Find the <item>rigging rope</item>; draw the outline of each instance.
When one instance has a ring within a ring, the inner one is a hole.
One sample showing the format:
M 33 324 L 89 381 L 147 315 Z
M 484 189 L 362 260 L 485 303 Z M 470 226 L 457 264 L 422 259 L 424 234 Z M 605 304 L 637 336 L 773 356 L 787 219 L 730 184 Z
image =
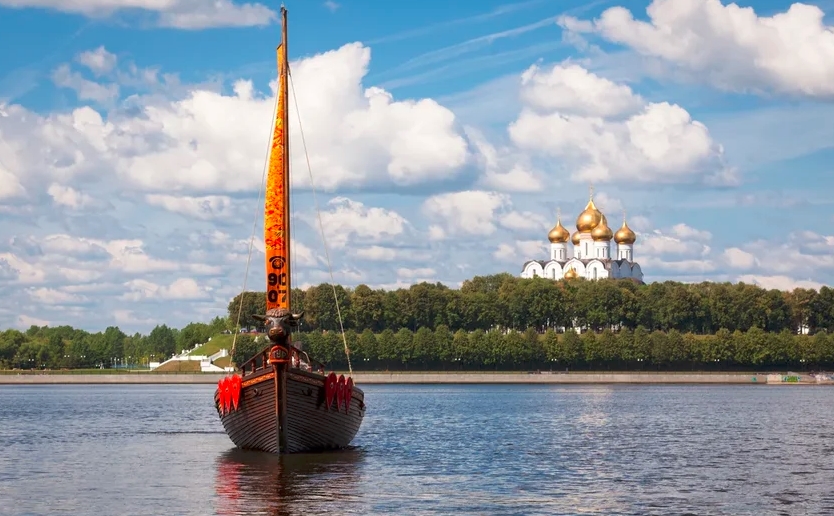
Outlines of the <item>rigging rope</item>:
M 278 104 L 278 96 L 276 95 L 272 116 L 270 120 L 270 137 L 267 142 L 267 149 L 264 167 L 260 184 L 253 223 L 252 234 L 250 238 L 245 276 L 239 300 L 239 307 L 234 331 L 234 335 L 231 350 L 230 365 L 234 366 L 233 360 L 235 349 L 237 336 L 239 335 L 239 326 L 246 289 L 251 262 L 251 258 L 253 249 L 257 224 L 262 211 L 261 204 L 261 198 L 264 192 L 264 186 L 269 164 L 269 156 L 271 152 L 272 134 L 272 129 L 274 125 Z
M 349 369 L 349 373 L 352 377 L 352 367 L 350 359 L 350 352 L 346 341 L 346 337 L 338 298 L 326 238 L 324 232 L 323 225 L 315 188 L 310 160 L 305 139 L 292 76 L 291 70 L 288 63 L 287 65 L 288 75 L 299 125 L 300 133 L 310 180 L 313 197 L 326 258 L 333 293 L 345 352 Z

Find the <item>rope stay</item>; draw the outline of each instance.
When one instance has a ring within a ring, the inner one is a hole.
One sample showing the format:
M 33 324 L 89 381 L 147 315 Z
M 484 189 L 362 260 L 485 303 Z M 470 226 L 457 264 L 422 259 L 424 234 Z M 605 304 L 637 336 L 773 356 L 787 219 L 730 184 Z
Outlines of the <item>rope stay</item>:
M 255 210 L 253 221 L 252 232 L 249 243 L 247 261 L 243 284 L 239 300 L 238 312 L 235 324 L 230 360 L 230 365 L 234 367 L 234 363 L 233 359 L 234 355 L 237 337 L 240 333 L 239 328 L 242 311 L 247 284 L 258 221 L 262 211 L 261 202 L 264 191 L 265 182 L 269 164 L 269 159 L 271 152 L 271 138 L 268 138 L 266 155 Z M 278 107 L 278 97 L 276 96 L 272 116 L 270 119 L 270 134 L 271 134 Z
M 298 107 L 297 96 L 295 92 L 293 78 L 291 69 L 288 62 L 287 68 L 290 86 L 297 116 L 301 138 L 307 166 L 317 219 L 324 249 L 330 279 L 331 287 L 333 293 L 341 334 L 350 375 L 352 376 L 353 372 L 350 357 L 350 351 L 347 344 L 343 321 L 338 297 L 335 285 L 335 281 L 327 241 L 325 234 L 314 182 L 311 164 L 309 156 L 300 115 L 300 111 Z

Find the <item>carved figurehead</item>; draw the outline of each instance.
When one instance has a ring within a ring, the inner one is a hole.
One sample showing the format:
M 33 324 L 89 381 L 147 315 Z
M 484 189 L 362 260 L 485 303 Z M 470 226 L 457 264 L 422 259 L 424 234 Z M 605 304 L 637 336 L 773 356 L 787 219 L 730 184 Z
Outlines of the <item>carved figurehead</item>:
M 299 321 L 303 316 L 304 312 L 294 314 L 290 311 L 284 308 L 275 308 L 267 311 L 266 315 L 253 315 L 253 318 L 264 322 L 266 327 L 268 339 L 273 343 L 285 345 L 289 342 L 289 338 L 293 328 L 297 327 Z

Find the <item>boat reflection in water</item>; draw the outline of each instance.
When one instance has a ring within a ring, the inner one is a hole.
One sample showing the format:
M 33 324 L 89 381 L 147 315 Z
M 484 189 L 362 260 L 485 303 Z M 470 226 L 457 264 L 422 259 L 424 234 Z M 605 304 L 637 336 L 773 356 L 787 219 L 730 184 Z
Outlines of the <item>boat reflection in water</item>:
M 233 448 L 221 454 L 216 461 L 216 515 L 241 515 L 258 514 L 283 515 L 321 513 L 337 513 L 347 505 L 355 507 L 361 494 L 360 471 L 364 453 L 359 448 L 323 453 L 278 455 Z

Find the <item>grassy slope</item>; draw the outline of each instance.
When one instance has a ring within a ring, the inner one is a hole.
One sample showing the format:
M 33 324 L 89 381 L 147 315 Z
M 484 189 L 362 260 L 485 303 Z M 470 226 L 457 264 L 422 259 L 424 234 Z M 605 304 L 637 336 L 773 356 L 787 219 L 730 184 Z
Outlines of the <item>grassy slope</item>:
M 210 341 L 195 349 L 190 355 L 201 355 L 210 356 L 222 349 L 231 350 L 233 335 L 219 334 L 213 336 Z
M 156 372 L 185 372 L 183 373 L 201 372 L 200 361 L 174 361 L 163 365 L 153 371 Z
M 218 367 L 224 368 L 229 366 L 231 361 L 231 357 L 227 356 L 228 357 L 222 357 L 214 361 L 213 364 Z

